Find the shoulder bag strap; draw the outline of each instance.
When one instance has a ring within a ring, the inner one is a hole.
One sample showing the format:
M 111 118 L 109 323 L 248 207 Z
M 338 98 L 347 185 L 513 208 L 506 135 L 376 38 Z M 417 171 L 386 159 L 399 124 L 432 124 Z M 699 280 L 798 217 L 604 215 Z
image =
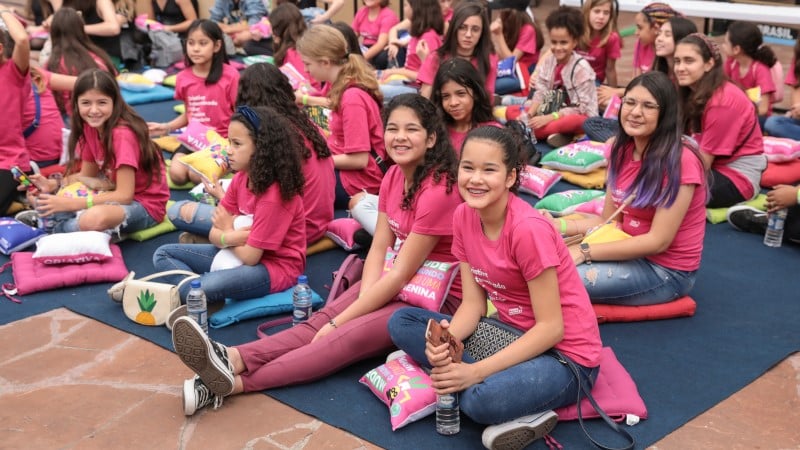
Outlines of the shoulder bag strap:
M 158 278 L 166 276 L 175 275 L 184 275 L 187 277 L 178 284 L 178 288 L 186 282 L 201 276 L 197 274 L 192 272 L 181 270 L 169 270 L 148 275 L 138 280 L 139 281 L 149 281 Z
M 30 136 L 38 128 L 40 124 L 41 114 L 41 106 L 40 97 L 38 92 L 34 84 L 32 82 L 32 90 L 35 103 L 35 116 L 33 121 L 23 132 L 23 136 L 26 138 Z

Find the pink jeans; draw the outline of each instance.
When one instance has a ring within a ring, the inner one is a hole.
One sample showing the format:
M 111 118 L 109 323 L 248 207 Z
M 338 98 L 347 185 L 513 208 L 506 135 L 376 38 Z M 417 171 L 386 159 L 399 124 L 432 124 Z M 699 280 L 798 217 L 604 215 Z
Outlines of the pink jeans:
M 587 117 L 587 116 L 579 114 L 572 114 L 570 115 L 562 116 L 541 128 L 534 130 L 534 133 L 537 140 L 544 140 L 550 135 L 558 133 L 567 134 L 582 134 L 583 132 L 582 126 Z
M 322 378 L 358 361 L 388 353 L 394 347 L 387 329 L 388 320 L 395 311 L 406 306 L 404 302 L 392 301 L 377 310 L 343 324 L 318 341 L 311 342 L 317 331 L 356 300 L 361 284 L 357 283 L 335 300 L 313 314 L 307 322 L 275 334 L 237 347 L 245 366 L 245 371 L 241 373 L 244 393 L 289 385 L 306 383 Z M 441 311 L 452 315 L 457 308 L 460 300 L 449 295 Z

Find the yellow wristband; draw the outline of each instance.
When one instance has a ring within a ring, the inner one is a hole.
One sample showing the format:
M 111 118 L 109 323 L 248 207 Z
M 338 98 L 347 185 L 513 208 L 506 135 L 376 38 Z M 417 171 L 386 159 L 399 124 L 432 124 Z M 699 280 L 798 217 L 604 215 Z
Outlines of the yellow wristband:
M 220 238 L 220 242 L 222 246 L 222 248 L 227 248 L 228 246 L 225 242 L 225 234 L 223 233 L 221 233 Z
M 302 97 L 302 105 L 306 106 L 307 104 L 308 106 L 308 98 L 309 98 L 308 94 L 303 94 Z
M 94 206 L 93 197 L 91 194 L 88 194 L 86 198 L 86 209 L 89 209 L 93 207 Z
M 558 120 L 560 117 L 559 113 L 557 112 L 553 112 L 552 115 L 555 120 Z
M 560 232 L 562 235 L 566 234 L 567 230 L 567 222 L 565 219 L 561 218 L 559 218 Z

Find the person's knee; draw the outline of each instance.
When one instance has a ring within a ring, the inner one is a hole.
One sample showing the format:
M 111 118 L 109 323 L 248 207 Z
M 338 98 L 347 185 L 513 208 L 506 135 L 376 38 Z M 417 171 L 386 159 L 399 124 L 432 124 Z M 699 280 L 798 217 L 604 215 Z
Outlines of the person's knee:
M 351 195 L 348 205 L 348 209 L 352 210 L 355 209 L 358 204 L 366 195 L 364 192 L 360 192 L 356 194 L 352 196 Z
M 189 223 L 193 221 L 197 210 L 198 204 L 194 202 L 185 202 L 180 208 L 180 217 L 184 222 Z

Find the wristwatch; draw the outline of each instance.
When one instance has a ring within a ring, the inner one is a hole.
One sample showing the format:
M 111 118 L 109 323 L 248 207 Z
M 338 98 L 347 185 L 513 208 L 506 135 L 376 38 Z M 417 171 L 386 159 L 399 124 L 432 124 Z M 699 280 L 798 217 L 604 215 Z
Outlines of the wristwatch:
M 582 254 L 583 254 L 585 263 L 590 264 L 592 263 L 590 252 L 590 247 L 588 243 L 581 243 L 579 247 Z

